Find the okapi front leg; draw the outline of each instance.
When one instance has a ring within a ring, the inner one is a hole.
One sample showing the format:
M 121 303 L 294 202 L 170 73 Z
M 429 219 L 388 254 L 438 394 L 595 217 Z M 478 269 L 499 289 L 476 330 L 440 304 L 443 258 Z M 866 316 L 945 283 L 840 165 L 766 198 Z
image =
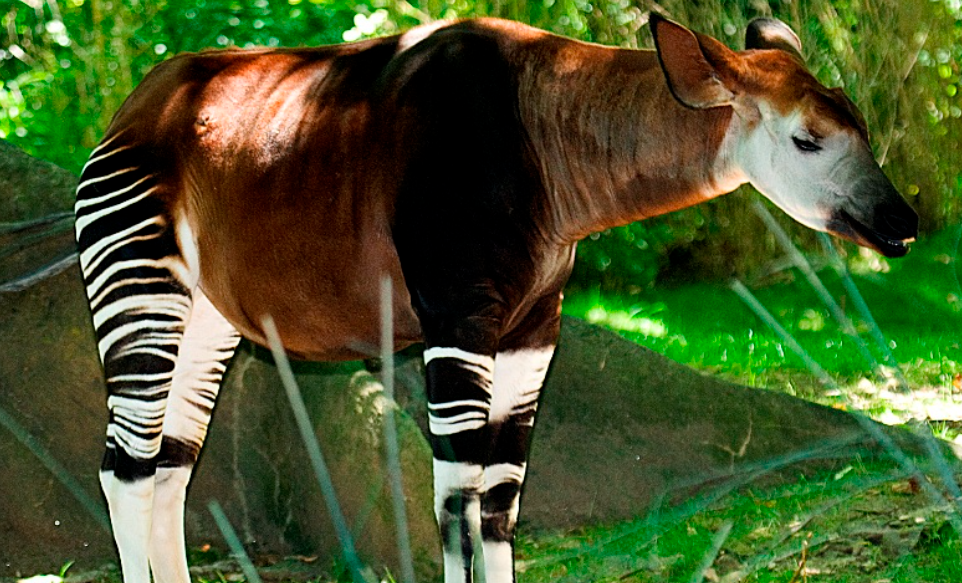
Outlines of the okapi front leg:
M 484 481 L 483 466 L 488 446 L 486 426 L 490 409 L 494 362 L 493 356 L 451 347 L 432 347 L 424 352 L 429 405 L 429 422 L 434 462 L 435 508 L 441 534 L 446 583 L 465 583 L 473 580 L 475 550 L 480 547 L 481 525 L 480 498 Z
M 481 498 L 482 526 L 485 572 L 489 581 L 504 582 L 514 581 L 514 537 L 519 511 L 520 495 L 526 472 L 528 451 L 540 393 L 554 350 L 554 345 L 501 352 L 496 355 L 492 406 L 490 416 L 491 453 L 484 469 L 484 486 Z

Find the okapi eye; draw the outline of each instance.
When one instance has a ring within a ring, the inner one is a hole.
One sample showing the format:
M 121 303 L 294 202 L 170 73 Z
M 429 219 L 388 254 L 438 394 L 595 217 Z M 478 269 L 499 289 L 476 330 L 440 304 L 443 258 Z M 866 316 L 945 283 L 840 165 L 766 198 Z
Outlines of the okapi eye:
M 822 149 L 820 145 L 815 142 L 811 140 L 797 137 L 793 137 L 792 139 L 796 147 L 800 150 L 804 152 L 816 152 Z

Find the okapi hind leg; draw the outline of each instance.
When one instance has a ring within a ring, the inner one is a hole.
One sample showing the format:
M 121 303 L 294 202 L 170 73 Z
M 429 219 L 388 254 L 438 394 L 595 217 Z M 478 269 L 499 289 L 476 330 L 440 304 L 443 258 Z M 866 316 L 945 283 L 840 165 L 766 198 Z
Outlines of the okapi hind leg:
M 181 344 L 168 401 L 156 477 L 149 552 L 151 569 L 156 583 L 190 583 L 187 565 L 184 517 L 187 487 L 204 441 L 223 377 L 240 337 L 236 329 L 218 312 L 200 288 L 193 293 L 193 307 Z
M 155 492 L 155 477 L 161 448 L 164 419 L 182 336 L 192 308 L 188 267 L 180 250 L 168 202 L 170 193 L 161 185 L 155 174 L 140 165 L 151 158 L 150 153 L 124 143 L 122 134 L 114 136 L 95 149 L 83 171 L 77 193 L 75 226 L 83 276 L 107 387 L 108 419 L 105 456 L 99 476 L 109 509 L 125 583 L 150 583 L 148 552 Z

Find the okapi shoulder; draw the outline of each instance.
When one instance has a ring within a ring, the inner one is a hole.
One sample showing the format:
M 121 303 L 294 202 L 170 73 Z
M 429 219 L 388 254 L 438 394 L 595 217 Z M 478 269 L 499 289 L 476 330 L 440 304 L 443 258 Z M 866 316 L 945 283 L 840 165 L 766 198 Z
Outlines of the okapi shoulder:
M 415 29 L 401 36 L 397 53 L 383 72 L 377 87 L 377 94 L 390 101 L 414 91 L 420 101 L 428 94 L 426 102 L 447 98 L 450 91 L 461 91 L 470 86 L 482 92 L 493 83 L 503 84 L 516 77 L 516 60 L 514 56 L 528 35 L 547 34 L 522 25 L 494 19 L 460 21 L 440 26 L 428 26 Z

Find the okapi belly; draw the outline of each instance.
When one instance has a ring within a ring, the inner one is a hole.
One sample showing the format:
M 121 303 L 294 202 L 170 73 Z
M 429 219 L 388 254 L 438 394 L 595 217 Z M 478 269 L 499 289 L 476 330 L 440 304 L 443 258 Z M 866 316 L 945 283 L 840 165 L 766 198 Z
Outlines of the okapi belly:
M 313 265 L 298 265 L 294 262 L 282 272 L 267 274 L 255 263 L 237 264 L 234 269 L 217 271 L 209 274 L 203 269 L 200 285 L 216 307 L 238 330 L 243 336 L 261 345 L 268 344 L 261 324 L 265 316 L 273 317 L 282 341 L 289 354 L 297 358 L 319 361 L 354 360 L 380 355 L 380 279 L 390 271 L 353 266 L 330 266 L 319 260 Z M 420 326 L 412 308 L 409 294 L 401 275 L 392 274 L 395 351 L 422 340 Z

